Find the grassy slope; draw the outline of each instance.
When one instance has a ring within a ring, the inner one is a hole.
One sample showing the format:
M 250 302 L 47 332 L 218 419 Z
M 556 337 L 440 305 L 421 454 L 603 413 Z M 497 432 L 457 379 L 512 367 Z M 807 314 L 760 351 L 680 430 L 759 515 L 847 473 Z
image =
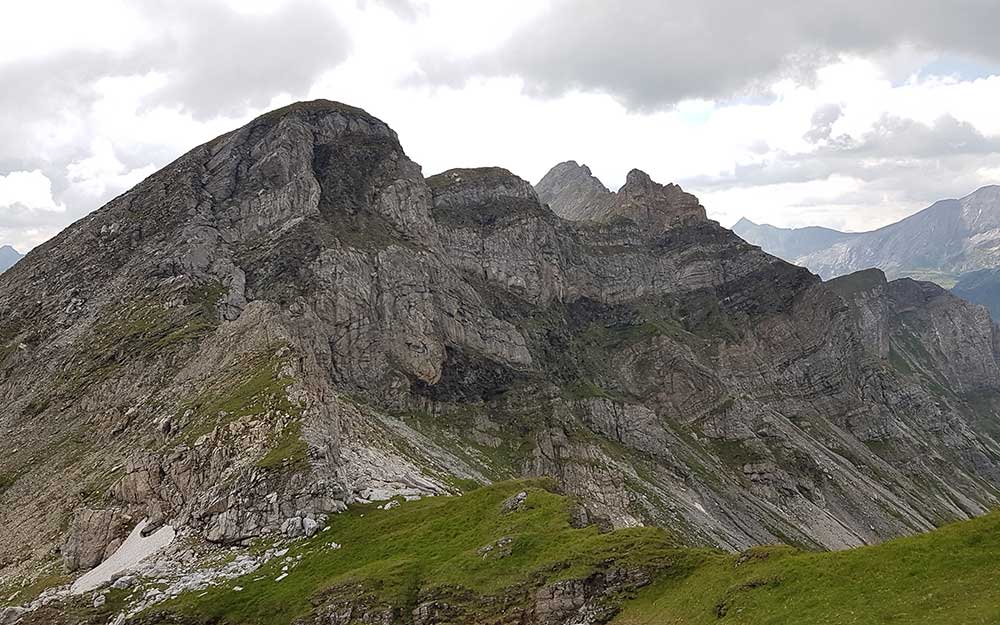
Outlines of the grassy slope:
M 381 601 L 412 610 L 418 590 L 446 586 L 458 586 L 481 595 L 492 595 L 512 586 L 585 576 L 609 560 L 623 564 L 661 568 L 688 562 L 693 552 L 678 548 L 662 529 L 636 528 L 601 534 L 593 527 L 572 529 L 567 500 L 529 482 L 507 482 L 455 497 L 427 498 L 384 511 L 365 505 L 332 517 L 328 529 L 311 539 L 297 542 L 288 555 L 304 557 L 281 582 L 275 582 L 283 563 L 278 560 L 255 573 L 212 590 L 203 596 L 184 597 L 165 606 L 165 610 L 206 622 L 284 625 L 313 609 L 309 600 L 326 590 L 340 587 L 345 594 L 357 593 L 358 585 Z M 476 550 L 508 535 L 513 538 L 511 554 L 502 558 L 484 557 Z M 506 515 L 500 512 L 504 500 L 524 488 L 529 494 L 523 509 Z M 343 547 L 335 550 L 326 545 L 334 540 Z M 245 588 L 241 593 L 231 590 L 236 584 Z
M 802 553 L 783 547 L 759 548 L 749 553 L 756 557 L 722 556 L 711 557 L 690 576 L 666 578 L 643 590 L 636 599 L 628 604 L 615 622 L 621 625 L 691 625 L 723 623 L 802 625 L 878 624 L 963 625 L 1000 623 L 1000 512 L 985 517 L 946 526 L 932 533 L 890 541 L 882 545 L 832 553 Z
M 352 596 L 402 608 L 399 614 L 410 614 L 418 593 L 437 588 L 460 588 L 482 597 L 501 595 L 507 589 L 584 576 L 612 561 L 624 566 L 659 571 L 659 579 L 625 604 L 616 624 L 694 625 L 712 623 L 774 624 L 1000 624 L 1000 513 L 948 526 L 929 534 L 895 540 L 878 546 L 833 553 L 803 553 L 789 547 L 761 547 L 739 555 L 678 547 L 661 529 L 636 528 L 601 534 L 594 528 L 574 529 L 569 524 L 568 501 L 531 482 L 505 482 L 454 498 L 429 498 L 385 511 L 367 505 L 333 517 L 329 528 L 312 539 L 297 542 L 288 555 L 303 557 L 284 580 L 276 583 L 283 561 L 198 596 L 183 597 L 162 608 L 200 623 L 284 625 L 312 610 L 311 599 Z M 478 549 L 503 537 L 513 537 L 511 555 L 504 557 L 482 556 Z M 523 488 L 530 494 L 522 511 L 502 515 L 502 501 Z M 332 540 L 344 545 L 338 551 L 327 546 Z

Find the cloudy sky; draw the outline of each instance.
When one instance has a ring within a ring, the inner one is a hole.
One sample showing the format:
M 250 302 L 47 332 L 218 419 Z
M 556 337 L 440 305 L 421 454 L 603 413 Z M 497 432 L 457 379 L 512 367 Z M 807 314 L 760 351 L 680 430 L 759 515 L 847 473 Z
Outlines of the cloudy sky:
M 556 162 L 571 159 L 587 164 L 610 188 L 618 188 L 630 168 L 640 167 L 662 182 L 674 181 L 699 195 L 712 217 L 729 226 L 742 216 L 783 226 L 821 225 L 859 231 L 892 222 L 941 198 L 961 196 L 1000 179 L 1000 3 L 996 0 L 773 0 L 762 2 L 735 0 L 511 0 L 35 0 L 4 3 L 0 27 L 0 241 L 27 251 L 189 149 L 270 109 L 298 99 L 329 98 L 363 107 L 396 129 L 407 152 L 429 175 L 454 166 L 501 165 L 535 183 Z

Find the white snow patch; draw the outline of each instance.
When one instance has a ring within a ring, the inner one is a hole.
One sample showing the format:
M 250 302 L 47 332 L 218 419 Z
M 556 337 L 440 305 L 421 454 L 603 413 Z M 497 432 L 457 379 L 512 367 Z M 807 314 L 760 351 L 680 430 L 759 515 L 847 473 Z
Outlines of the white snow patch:
M 72 594 L 81 594 L 97 588 L 110 581 L 115 574 L 132 568 L 146 558 L 162 549 L 171 543 L 175 536 L 175 531 L 171 526 L 165 525 L 147 537 L 142 537 L 142 531 L 147 524 L 146 519 L 139 522 L 121 546 L 109 558 L 93 569 L 83 575 L 73 583 L 70 590 Z
M 702 513 L 707 515 L 707 511 L 705 509 L 700 503 L 696 502 L 694 502 L 694 506 Z

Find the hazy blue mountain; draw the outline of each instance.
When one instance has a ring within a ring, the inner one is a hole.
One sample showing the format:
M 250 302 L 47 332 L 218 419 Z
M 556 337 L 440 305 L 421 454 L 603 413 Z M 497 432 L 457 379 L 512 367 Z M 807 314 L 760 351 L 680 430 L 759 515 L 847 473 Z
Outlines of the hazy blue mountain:
M 23 257 L 20 253 L 16 251 L 12 246 L 4 246 L 0 247 L 0 273 L 11 267 Z
M 890 278 L 911 277 L 932 280 L 950 288 L 961 274 L 982 269 L 1000 267 L 1000 185 L 982 188 L 963 198 L 942 200 L 919 212 L 898 222 L 873 231 L 861 233 L 845 233 L 823 228 L 784 229 L 771 226 L 759 226 L 743 219 L 732 229 L 746 240 L 788 261 L 807 267 L 826 279 L 873 267 L 881 268 Z
M 966 300 L 986 306 L 995 320 L 1000 320 L 1000 268 L 986 269 L 966 273 L 959 276 L 951 291 Z
M 743 217 L 731 229 L 743 239 L 761 247 L 767 252 L 785 259 L 796 258 L 828 248 L 837 243 L 857 237 L 858 233 L 847 233 L 828 228 L 814 226 L 794 229 L 782 228 L 766 224 L 757 224 Z
M 882 269 L 889 278 L 909 277 L 934 281 L 966 299 L 989 307 L 994 318 L 1000 318 L 1000 186 L 985 186 L 964 198 L 942 200 L 919 212 L 898 222 L 870 232 L 846 233 L 824 228 L 789 229 L 757 224 L 743 218 L 732 228 L 738 235 L 766 251 L 795 264 L 803 266 L 828 279 L 873 267 Z

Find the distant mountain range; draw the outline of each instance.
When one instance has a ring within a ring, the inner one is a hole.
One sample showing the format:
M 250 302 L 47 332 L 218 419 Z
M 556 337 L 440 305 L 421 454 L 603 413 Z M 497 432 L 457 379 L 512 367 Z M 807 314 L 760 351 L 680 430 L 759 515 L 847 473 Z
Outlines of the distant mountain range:
M 16 250 L 10 246 L 2 246 L 0 249 L 0 273 L 1 273 L 9 268 L 19 261 L 23 256 Z
M 942 200 L 919 212 L 898 222 L 870 232 L 848 233 L 817 227 L 786 229 L 741 219 L 732 230 L 745 240 L 792 263 L 806 267 L 827 279 L 874 267 L 882 269 L 889 278 L 908 277 L 933 281 L 974 302 L 988 305 L 995 319 L 1000 317 L 1000 186 L 985 186 L 962 199 Z

